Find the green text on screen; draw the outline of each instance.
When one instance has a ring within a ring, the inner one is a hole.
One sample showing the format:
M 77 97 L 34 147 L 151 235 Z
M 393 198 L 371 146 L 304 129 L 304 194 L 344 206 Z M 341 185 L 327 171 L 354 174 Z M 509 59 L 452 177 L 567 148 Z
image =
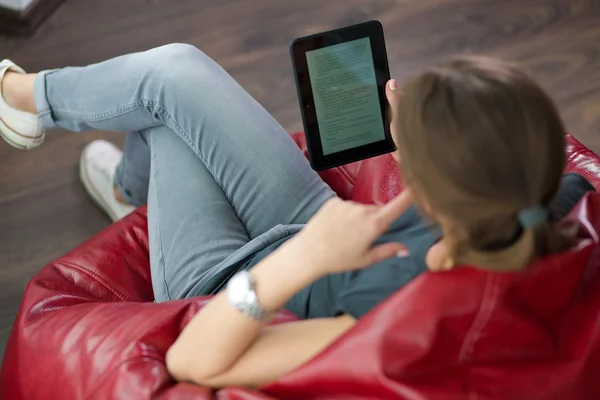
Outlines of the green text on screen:
M 384 127 L 379 98 L 370 41 L 368 37 L 311 51 L 306 53 L 317 118 L 324 156 L 349 149 L 380 141 L 385 139 Z

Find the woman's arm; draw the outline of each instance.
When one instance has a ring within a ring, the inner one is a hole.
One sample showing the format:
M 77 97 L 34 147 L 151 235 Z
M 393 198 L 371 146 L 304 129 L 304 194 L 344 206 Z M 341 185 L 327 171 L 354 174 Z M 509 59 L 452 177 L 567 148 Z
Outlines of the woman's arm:
M 177 380 L 189 380 L 201 385 L 217 388 L 232 386 L 257 387 L 275 380 L 311 359 L 352 326 L 356 321 L 348 315 L 336 318 L 316 319 L 282 324 L 263 328 L 254 342 L 242 356 L 228 369 L 221 373 L 211 376 L 200 376 L 185 378 Z
M 213 299 L 188 325 L 167 354 L 167 368 L 176 379 L 214 387 L 233 385 L 256 386 L 275 379 L 310 359 L 354 324 L 354 319 L 350 317 L 308 320 L 268 327 L 245 316 L 230 304 L 223 291 Z M 306 257 L 292 255 L 283 245 L 280 251 L 275 252 L 256 266 L 251 272 L 256 282 L 256 291 L 262 307 L 268 310 L 276 310 L 282 307 L 291 297 L 308 284 L 322 276 L 321 272 L 303 261 Z
M 256 386 L 275 379 L 311 358 L 352 326 L 355 321 L 350 316 L 292 323 L 281 326 L 265 328 L 262 323 L 245 316 L 229 303 L 225 293 L 221 293 L 206 305 L 191 321 L 167 353 L 167 368 L 176 379 L 214 386 L 237 385 Z M 336 199 L 329 200 L 306 226 L 303 230 L 251 270 L 255 283 L 255 289 L 258 300 L 263 309 L 273 311 L 282 308 L 288 300 L 303 288 L 326 274 L 363 268 L 391 257 L 405 248 L 399 244 L 387 243 L 373 247 L 372 243 L 411 205 L 412 195 L 406 190 L 385 206 L 361 205 Z

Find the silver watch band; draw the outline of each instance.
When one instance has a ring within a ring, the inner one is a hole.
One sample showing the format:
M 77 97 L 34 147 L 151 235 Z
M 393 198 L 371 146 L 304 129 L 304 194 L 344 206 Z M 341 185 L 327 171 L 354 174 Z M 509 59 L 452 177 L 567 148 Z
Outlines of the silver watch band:
M 241 271 L 233 275 L 227 285 L 227 295 L 230 303 L 239 311 L 246 316 L 257 321 L 266 321 L 275 316 L 277 312 L 270 312 L 264 309 L 259 303 L 255 289 L 256 283 L 251 274 L 246 271 Z

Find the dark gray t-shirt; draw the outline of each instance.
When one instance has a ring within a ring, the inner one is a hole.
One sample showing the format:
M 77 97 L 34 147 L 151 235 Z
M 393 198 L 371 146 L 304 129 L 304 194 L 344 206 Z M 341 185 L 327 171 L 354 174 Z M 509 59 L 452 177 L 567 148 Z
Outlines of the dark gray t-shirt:
M 358 319 L 417 276 L 426 271 L 425 257 L 429 248 L 441 238 L 441 231 L 421 216 L 415 206 L 411 206 L 376 243 L 395 242 L 404 244 L 409 250 L 410 256 L 403 258 L 394 257 L 362 270 L 328 275 L 314 282 L 300 291 L 287 302 L 285 308 L 304 319 L 337 316 L 343 314 L 349 314 Z M 586 192 L 594 190 L 593 186 L 582 176 L 575 174 L 564 175 L 559 192 L 552 205 L 552 211 L 557 218 L 562 218 L 573 208 Z M 288 236 L 268 246 L 240 265 L 238 270 L 250 269 L 292 236 Z

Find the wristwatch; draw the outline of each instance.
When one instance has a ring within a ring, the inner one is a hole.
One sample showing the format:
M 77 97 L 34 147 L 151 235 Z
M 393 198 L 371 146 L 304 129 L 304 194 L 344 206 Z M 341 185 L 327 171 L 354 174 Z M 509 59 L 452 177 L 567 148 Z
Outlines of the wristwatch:
M 256 284 L 255 281 L 250 273 L 246 271 L 240 271 L 233 275 L 232 278 L 228 281 L 226 289 L 226 294 L 229 301 L 236 309 L 246 316 L 257 321 L 266 321 L 275 316 L 277 312 L 269 312 L 260 306 L 255 289 Z

